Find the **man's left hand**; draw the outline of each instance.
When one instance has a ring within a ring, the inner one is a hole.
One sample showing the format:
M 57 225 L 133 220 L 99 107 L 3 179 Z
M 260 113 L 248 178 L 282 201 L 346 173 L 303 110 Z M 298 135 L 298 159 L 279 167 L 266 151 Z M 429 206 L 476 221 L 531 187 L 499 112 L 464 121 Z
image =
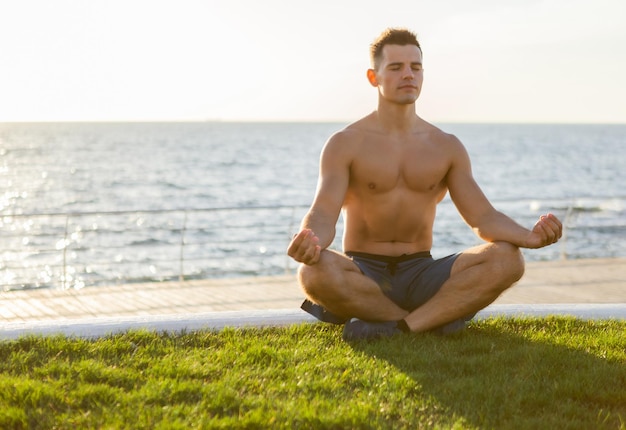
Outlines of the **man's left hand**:
M 541 248 L 557 242 L 562 236 L 562 231 L 563 227 L 561 221 L 554 215 L 550 213 L 542 215 L 534 226 L 531 233 L 528 237 L 526 243 L 526 248 Z

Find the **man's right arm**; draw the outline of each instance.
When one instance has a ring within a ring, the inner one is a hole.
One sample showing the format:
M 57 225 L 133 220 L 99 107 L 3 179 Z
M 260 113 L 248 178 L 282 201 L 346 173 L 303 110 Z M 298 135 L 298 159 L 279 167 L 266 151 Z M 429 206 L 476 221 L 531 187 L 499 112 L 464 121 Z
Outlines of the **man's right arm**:
M 319 175 L 315 198 L 308 212 L 302 220 L 300 232 L 295 235 L 288 248 L 287 254 L 299 262 L 310 265 L 316 264 L 319 259 L 321 251 L 331 245 L 335 237 L 336 231 L 336 225 L 345 197 L 348 188 L 350 159 L 346 132 L 340 132 L 331 137 L 321 152 Z

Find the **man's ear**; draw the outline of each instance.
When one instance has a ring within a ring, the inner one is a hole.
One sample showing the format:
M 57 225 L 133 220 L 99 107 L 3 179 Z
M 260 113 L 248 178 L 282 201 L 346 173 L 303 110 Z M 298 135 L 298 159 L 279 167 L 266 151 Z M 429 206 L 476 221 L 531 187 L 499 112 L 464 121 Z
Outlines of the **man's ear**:
M 367 76 L 368 80 L 372 86 L 377 87 L 378 85 L 378 83 L 375 70 L 371 69 L 368 69 L 367 72 Z

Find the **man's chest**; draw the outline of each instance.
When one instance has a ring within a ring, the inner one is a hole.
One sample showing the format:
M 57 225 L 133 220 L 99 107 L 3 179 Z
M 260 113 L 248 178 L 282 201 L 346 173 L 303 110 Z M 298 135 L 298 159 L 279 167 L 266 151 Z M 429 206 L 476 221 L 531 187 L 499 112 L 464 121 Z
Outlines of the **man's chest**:
M 363 150 L 354 159 L 351 165 L 351 185 L 360 189 L 364 188 L 373 192 L 387 192 L 395 189 L 404 188 L 418 192 L 428 192 L 439 188 L 444 180 L 450 165 L 449 157 L 440 149 L 431 145 L 390 145 L 364 145 Z

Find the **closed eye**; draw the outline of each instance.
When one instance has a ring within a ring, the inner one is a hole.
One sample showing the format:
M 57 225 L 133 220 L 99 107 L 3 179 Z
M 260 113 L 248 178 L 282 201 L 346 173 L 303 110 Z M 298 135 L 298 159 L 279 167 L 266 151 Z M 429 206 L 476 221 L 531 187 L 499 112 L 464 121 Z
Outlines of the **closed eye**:
M 391 63 L 387 68 L 390 70 L 394 71 L 398 71 L 402 69 L 404 64 L 400 63 Z M 420 71 L 423 69 L 422 64 L 423 63 L 419 63 L 415 62 L 417 63 L 411 63 L 411 69 L 414 71 Z

